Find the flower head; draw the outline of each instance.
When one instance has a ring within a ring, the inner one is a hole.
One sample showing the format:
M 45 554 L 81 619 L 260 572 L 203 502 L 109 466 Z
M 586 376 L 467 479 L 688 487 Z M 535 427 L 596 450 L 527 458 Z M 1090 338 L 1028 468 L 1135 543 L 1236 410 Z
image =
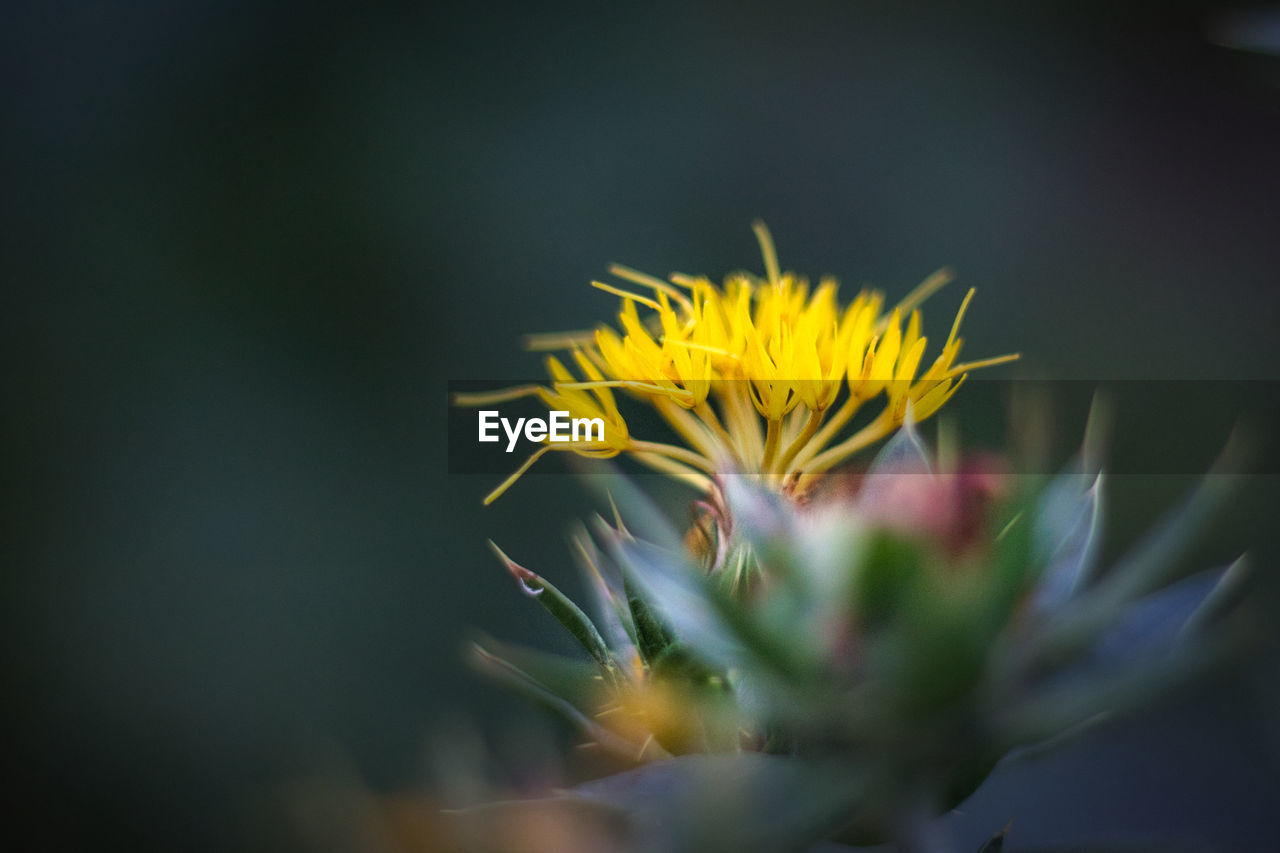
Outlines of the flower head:
M 918 306 L 951 278 L 946 270 L 933 274 L 887 313 L 882 293 L 865 289 L 842 308 L 835 279 L 825 278 L 812 290 L 807 279 L 780 269 L 770 232 L 758 221 L 754 227 L 763 255 L 765 278 L 741 271 L 728 276 L 721 287 L 704 278 L 673 273 L 668 282 L 619 265 L 610 271 L 637 290 L 594 281 L 594 286 L 622 299 L 616 327 L 602 326 L 592 332 L 532 338 L 531 348 L 568 350 L 577 374 L 556 357 L 547 358 L 550 384 L 461 397 L 459 403 L 484 404 L 521 396 L 537 396 L 550 408 L 604 421 L 603 438 L 542 447 L 485 501 L 496 499 L 538 458 L 552 449 L 567 449 L 586 456 L 607 457 L 623 453 L 705 492 L 717 474 L 756 473 L 778 492 L 804 493 L 815 477 L 893 432 L 909 415 L 919 422 L 935 414 L 957 390 L 971 370 L 1015 360 L 1017 354 L 961 363 L 959 326 L 974 292 L 968 291 L 941 350 L 924 367 L 927 343 Z M 645 440 L 632 436 L 612 394 L 616 388 L 652 407 L 684 442 L 680 445 Z M 843 435 L 856 413 L 882 398 L 881 411 L 862 429 Z

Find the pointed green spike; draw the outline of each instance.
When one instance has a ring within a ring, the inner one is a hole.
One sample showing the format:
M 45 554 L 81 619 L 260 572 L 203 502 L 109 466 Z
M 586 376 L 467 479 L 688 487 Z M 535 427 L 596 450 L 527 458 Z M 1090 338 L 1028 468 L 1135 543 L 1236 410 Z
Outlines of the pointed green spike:
M 683 539 L 681 532 L 652 499 L 641 490 L 631 478 L 623 474 L 615 467 L 608 465 L 592 465 L 589 473 L 581 472 L 581 479 L 587 487 L 597 498 L 611 506 L 616 518 L 626 518 L 627 532 L 638 538 L 672 549 L 682 547 Z M 570 466 L 577 466 L 577 460 L 570 459 Z
M 535 599 L 572 634 L 597 663 L 606 677 L 613 681 L 618 679 L 618 668 L 607 645 L 592 621 L 581 609 L 549 582 L 537 574 L 519 565 L 509 557 L 491 540 L 488 544 L 519 583 L 525 594 Z
M 1106 626 L 1115 620 L 1127 604 L 1169 582 L 1181 555 L 1225 506 L 1236 491 L 1238 477 L 1223 473 L 1236 449 L 1230 444 L 1218 463 L 1218 472 L 1209 472 L 1184 500 L 1158 524 L 1152 532 L 1099 582 L 1079 596 L 1078 604 L 1060 611 L 1045 624 L 1028 652 L 1037 657 L 1059 658 L 1091 643 Z

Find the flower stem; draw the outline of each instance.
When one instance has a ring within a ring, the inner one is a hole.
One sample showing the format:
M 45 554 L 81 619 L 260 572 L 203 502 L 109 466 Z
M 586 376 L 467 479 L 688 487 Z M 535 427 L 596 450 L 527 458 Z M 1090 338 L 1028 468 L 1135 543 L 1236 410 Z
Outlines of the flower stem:
M 799 453 L 809 442 L 817 432 L 824 419 L 825 410 L 811 410 L 803 429 L 783 454 L 775 468 L 775 473 L 783 474 L 787 471 L 789 466 Z
M 780 419 L 770 418 L 767 423 L 767 432 L 761 467 L 761 473 L 770 470 L 774 458 L 777 452 L 782 424 Z

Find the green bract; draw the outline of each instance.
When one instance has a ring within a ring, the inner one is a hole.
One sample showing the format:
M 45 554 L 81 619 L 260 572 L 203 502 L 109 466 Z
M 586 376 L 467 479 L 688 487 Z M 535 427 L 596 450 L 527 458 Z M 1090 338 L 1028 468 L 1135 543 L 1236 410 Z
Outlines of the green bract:
M 576 535 L 580 560 L 594 598 L 594 621 L 541 577 L 502 557 L 521 583 L 585 648 L 582 660 L 565 660 L 491 643 L 475 652 L 483 668 L 573 720 L 598 744 L 646 766 L 566 793 L 563 798 L 621 815 L 629 850 L 791 850 L 824 837 L 865 844 L 921 832 L 921 817 L 948 811 L 975 790 L 1006 753 L 1072 732 L 1099 715 L 1136 706 L 1201 671 L 1229 648 L 1234 634 L 1215 624 L 1231 609 L 1242 564 L 1179 579 L 1172 574 L 1176 558 L 1230 493 L 1231 477 L 1211 473 L 1143 544 L 1106 572 L 1097 566 L 1105 477 L 1082 460 L 1055 478 L 1011 475 L 1000 469 L 939 472 L 908 419 L 855 487 L 799 504 L 743 475 L 718 478 L 718 497 L 701 517 L 696 546 L 631 481 L 620 475 L 587 478 L 615 513 Z

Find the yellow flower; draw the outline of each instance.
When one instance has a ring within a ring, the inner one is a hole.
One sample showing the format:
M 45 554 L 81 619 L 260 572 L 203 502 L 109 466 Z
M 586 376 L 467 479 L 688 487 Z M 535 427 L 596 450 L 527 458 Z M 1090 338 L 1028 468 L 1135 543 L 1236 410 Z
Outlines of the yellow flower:
M 644 290 L 638 292 L 596 281 L 593 285 L 622 299 L 617 328 L 602 326 L 593 332 L 531 338 L 531 348 L 569 350 L 578 375 L 553 356 L 547 360 L 550 386 L 527 386 L 489 394 L 459 396 L 458 403 L 480 405 L 537 395 L 551 411 L 568 411 L 573 418 L 600 418 L 605 425 L 603 438 L 554 445 L 548 442 L 485 500 L 492 502 L 547 451 L 561 449 L 603 458 L 623 453 L 701 490 L 710 490 L 715 474 L 756 473 L 781 492 L 802 493 L 813 478 L 893 432 L 911 414 L 918 422 L 931 416 L 956 392 L 969 371 L 1015 360 L 1016 353 L 972 362 L 958 362 L 962 341 L 957 332 L 974 292 L 967 293 L 940 354 L 921 372 L 927 347 L 918 306 L 951 279 L 945 269 L 928 278 L 885 315 L 882 293 L 865 289 L 841 310 L 836 280 L 825 277 L 811 293 L 807 279 L 780 269 L 771 236 L 761 222 L 754 226 L 767 272 L 763 279 L 747 273 L 731 274 L 720 288 L 706 278 L 674 274 L 668 282 L 622 266 L 611 267 L 612 274 Z M 630 434 L 612 391 L 617 388 L 653 407 L 679 435 L 685 446 L 638 439 Z M 866 426 L 847 436 L 840 435 L 863 406 L 883 396 L 883 409 Z

